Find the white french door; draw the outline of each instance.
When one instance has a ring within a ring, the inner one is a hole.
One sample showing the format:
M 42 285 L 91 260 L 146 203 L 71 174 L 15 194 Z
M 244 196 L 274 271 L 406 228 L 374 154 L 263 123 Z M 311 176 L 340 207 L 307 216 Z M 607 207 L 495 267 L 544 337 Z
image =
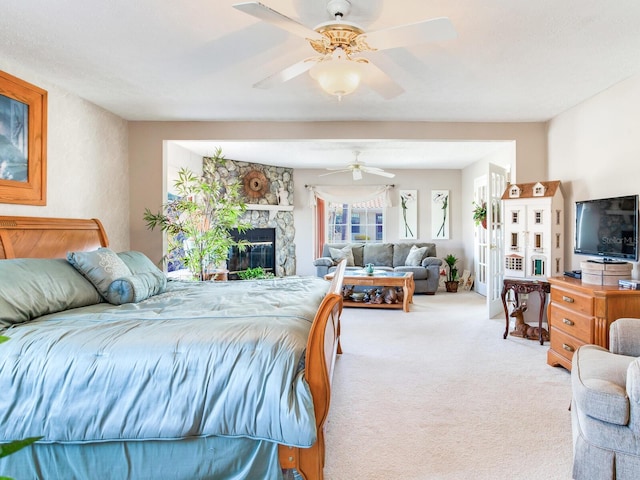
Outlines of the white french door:
M 488 312 L 491 319 L 502 311 L 501 294 L 504 276 L 503 269 L 504 235 L 503 218 L 501 206 L 501 199 L 506 187 L 506 170 L 498 165 L 489 164 L 489 172 L 485 175 L 474 180 L 474 202 L 479 203 L 486 202 L 487 210 L 487 222 L 486 229 L 481 226 L 476 226 L 475 239 L 475 258 L 476 292 L 486 296 Z

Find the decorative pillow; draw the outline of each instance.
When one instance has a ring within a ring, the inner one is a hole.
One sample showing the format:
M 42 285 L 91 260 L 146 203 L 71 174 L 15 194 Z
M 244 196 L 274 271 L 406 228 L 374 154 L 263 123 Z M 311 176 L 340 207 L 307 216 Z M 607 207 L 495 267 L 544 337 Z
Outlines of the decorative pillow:
M 353 253 L 350 244 L 341 249 L 329 248 L 330 254 L 332 259 L 336 264 L 345 257 L 347 261 L 346 266 L 355 266 Z
M 408 255 L 405 262 L 405 266 L 420 266 L 423 258 L 427 250 L 427 247 L 418 247 L 412 246 Z
M 125 263 L 130 270 L 132 274 L 136 275 L 137 274 L 150 272 L 164 274 L 146 255 L 141 252 L 135 251 L 126 251 L 117 253 L 118 257 Z
M 136 303 L 158 294 L 163 293 L 166 287 L 166 277 L 161 271 L 155 272 L 145 272 L 126 276 L 115 280 L 108 286 L 106 298 L 109 303 L 116 305 L 120 305 L 126 303 Z
M 28 321 L 43 315 L 100 303 L 102 299 L 92 284 L 63 259 L 22 259 L 0 260 L 0 326 L 7 327 L 11 325 Z
M 69 252 L 66 259 L 84 276 L 93 284 L 103 298 L 107 299 L 108 286 L 116 279 L 126 276 L 131 275 L 130 269 L 118 255 L 110 249 L 104 247 L 91 252 Z

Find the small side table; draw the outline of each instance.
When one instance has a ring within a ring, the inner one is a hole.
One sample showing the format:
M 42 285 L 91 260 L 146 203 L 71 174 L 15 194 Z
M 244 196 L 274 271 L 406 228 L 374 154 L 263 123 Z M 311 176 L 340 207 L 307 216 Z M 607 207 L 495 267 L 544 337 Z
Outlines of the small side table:
M 507 338 L 509 327 L 509 314 L 506 301 L 506 297 L 508 290 L 514 291 L 517 305 L 519 304 L 518 295 L 522 293 L 527 293 L 538 292 L 540 299 L 539 325 L 539 341 L 542 346 L 544 343 L 542 332 L 543 332 L 542 325 L 546 300 L 546 296 L 550 291 L 550 284 L 545 281 L 514 279 L 504 279 L 501 295 L 505 316 L 506 326 L 503 339 Z

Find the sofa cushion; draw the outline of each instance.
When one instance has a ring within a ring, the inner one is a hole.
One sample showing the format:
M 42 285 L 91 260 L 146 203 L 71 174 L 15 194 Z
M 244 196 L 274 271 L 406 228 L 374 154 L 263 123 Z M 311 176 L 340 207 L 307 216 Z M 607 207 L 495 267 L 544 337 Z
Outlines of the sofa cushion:
M 427 247 L 418 247 L 413 245 L 410 250 L 406 258 L 405 262 L 405 266 L 420 266 L 426 252 Z
M 25 322 L 43 315 L 100 303 L 102 299 L 92 284 L 63 259 L 32 259 L 22 258 L 0 261 L 0 326 L 8 327 L 13 324 Z
M 589 416 L 602 421 L 619 425 L 627 425 L 630 417 L 630 411 L 629 400 L 626 393 L 626 379 L 628 366 L 634 361 L 635 357 L 611 354 L 607 349 L 594 345 L 583 345 L 575 352 L 572 361 L 572 369 L 571 374 L 573 397 L 579 409 Z
M 377 266 L 386 266 L 393 267 L 393 244 L 389 243 L 370 243 L 364 246 L 363 259 L 364 265 L 371 263 Z
M 418 242 L 399 242 L 394 244 L 393 245 L 393 259 L 391 265 L 395 267 L 400 266 L 404 266 L 406 262 L 406 259 L 413 246 L 418 248 L 423 247 L 428 247 L 424 254 L 423 258 L 436 256 L 436 247 L 434 243 Z
M 345 258 L 347 262 L 346 265 L 347 267 L 351 266 L 355 266 L 353 254 L 351 245 L 348 245 L 343 248 L 339 249 L 335 248 L 329 248 L 330 255 L 333 261 L 337 264 L 341 260 Z
M 413 276 L 414 280 L 426 280 L 428 277 L 429 271 L 425 268 L 421 266 L 399 266 L 394 268 L 394 272 L 413 272 Z

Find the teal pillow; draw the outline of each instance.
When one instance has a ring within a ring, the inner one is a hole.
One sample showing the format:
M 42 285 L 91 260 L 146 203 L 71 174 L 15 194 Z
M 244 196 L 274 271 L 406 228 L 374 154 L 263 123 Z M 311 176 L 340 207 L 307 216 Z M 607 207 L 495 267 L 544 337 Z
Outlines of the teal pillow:
M 135 251 L 125 251 L 117 254 L 129 268 L 132 274 L 146 273 L 149 272 L 164 274 L 146 255 L 141 252 Z
M 69 252 L 66 259 L 86 278 L 94 285 L 102 297 L 106 299 L 109 285 L 116 279 L 126 276 L 131 275 L 130 269 L 118 255 L 110 249 L 105 247 L 89 252 Z
M 161 271 L 155 272 L 147 272 L 130 275 L 114 280 L 108 287 L 106 298 L 109 303 L 116 305 L 127 303 L 136 303 L 158 294 L 163 293 L 166 287 L 166 277 Z
M 100 303 L 102 299 L 92 284 L 63 259 L 22 259 L 0 260 L 0 326 L 7 327 L 11 325 L 28 321 L 43 315 Z

